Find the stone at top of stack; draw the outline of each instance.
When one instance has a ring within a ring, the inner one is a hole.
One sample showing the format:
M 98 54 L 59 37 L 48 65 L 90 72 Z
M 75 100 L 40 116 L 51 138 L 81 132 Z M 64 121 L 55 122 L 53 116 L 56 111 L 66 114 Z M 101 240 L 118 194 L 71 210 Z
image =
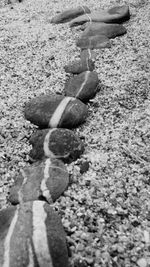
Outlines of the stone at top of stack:
M 50 21 L 50 22 L 55 24 L 64 23 L 69 21 L 83 14 L 90 13 L 90 11 L 88 7 L 86 6 L 78 6 L 78 7 L 70 9 L 68 9 L 64 11 L 59 14 L 54 16 Z

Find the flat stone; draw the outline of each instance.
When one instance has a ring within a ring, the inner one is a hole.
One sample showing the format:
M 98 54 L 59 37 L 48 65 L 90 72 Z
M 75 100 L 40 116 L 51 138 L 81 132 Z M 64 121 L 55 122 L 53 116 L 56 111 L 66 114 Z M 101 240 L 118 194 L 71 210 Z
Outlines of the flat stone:
M 111 46 L 109 39 L 106 36 L 102 35 L 94 35 L 96 36 L 91 36 L 87 37 L 85 36 L 81 38 L 76 41 L 76 45 L 82 49 L 97 49 L 110 48 Z
M 117 24 L 110 24 L 104 23 L 94 22 L 92 23 L 88 23 L 84 31 L 81 36 L 81 38 L 84 37 L 86 37 L 98 35 L 103 35 L 109 38 L 114 38 L 121 35 L 125 34 L 127 32 L 125 27 L 123 25 Z
M 87 22 L 97 22 L 114 23 L 121 23 L 129 19 L 130 17 L 129 7 L 124 5 L 125 6 L 117 6 L 112 8 L 108 10 L 102 10 L 93 12 L 90 14 L 86 14 L 82 15 L 77 18 L 73 19 L 70 23 L 70 27 L 72 27 L 76 26 L 81 25 Z
M 32 123 L 40 127 L 41 128 L 56 128 L 60 127 L 65 128 L 70 128 L 75 127 L 84 122 L 87 116 L 88 110 L 85 104 L 83 103 L 79 100 L 72 97 L 65 97 L 61 95 L 42 95 L 40 96 L 35 98 L 29 101 L 25 106 L 25 118 L 31 122 Z
M 64 67 L 64 68 L 67 73 L 78 74 L 82 73 L 83 72 L 88 70 L 89 71 L 93 71 L 95 66 L 94 67 L 94 62 L 90 59 L 84 62 L 80 60 L 77 60 L 70 63 Z
M 97 91 L 98 86 L 99 82 L 98 76 L 96 72 L 87 71 L 85 72 L 80 73 L 82 74 L 76 75 L 76 76 L 69 79 L 70 80 L 66 82 L 64 91 L 66 96 L 72 96 L 79 99 L 83 102 L 87 102 L 90 99 L 94 97 Z
M 66 236 L 60 218 L 50 205 L 43 201 L 35 201 L 31 202 L 27 202 L 20 205 L 10 207 L 6 209 L 0 210 L 0 266 L 18 267 L 23 266 L 41 266 L 46 267 L 53 266 L 64 267 L 68 267 L 68 255 L 66 243 Z
M 19 175 L 16 177 L 14 185 L 10 188 L 10 192 L 9 199 L 10 203 L 15 205 L 21 203 L 29 201 L 38 200 L 44 199 L 45 200 L 50 204 L 54 202 L 63 193 L 67 187 L 69 182 L 69 176 L 66 168 L 63 162 L 59 160 L 55 159 L 51 159 L 49 158 L 41 162 L 38 162 L 38 164 L 34 164 L 21 170 Z
M 54 128 L 56 129 L 51 129 L 39 130 L 32 135 L 29 141 L 32 146 L 32 150 L 30 152 L 29 156 L 31 161 L 41 160 L 45 158 L 46 157 L 61 159 L 64 163 L 69 163 L 76 159 L 80 157 L 80 156 L 84 151 L 84 147 L 83 143 L 79 137 L 73 133 L 73 131 L 66 129 Z
M 78 6 L 78 7 L 70 9 L 68 9 L 64 11 L 59 14 L 54 16 L 50 21 L 50 22 L 55 24 L 64 23 L 69 21 L 76 17 L 77 17 L 83 14 L 90 13 L 91 13 L 90 9 L 86 6 Z

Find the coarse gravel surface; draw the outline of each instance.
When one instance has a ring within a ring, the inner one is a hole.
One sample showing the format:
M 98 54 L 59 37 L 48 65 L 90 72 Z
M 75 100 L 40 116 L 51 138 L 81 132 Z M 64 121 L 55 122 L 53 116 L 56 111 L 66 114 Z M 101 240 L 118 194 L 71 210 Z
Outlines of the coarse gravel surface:
M 4 208 L 10 205 L 7 201 L 9 187 L 12 183 L 20 168 L 30 165 L 28 161 L 28 155 L 31 148 L 28 139 L 37 128 L 25 120 L 23 112 L 25 103 L 32 98 L 41 94 L 63 92 L 64 84 L 68 76 L 63 68 L 69 61 L 80 58 L 80 50 L 75 45 L 76 38 L 81 34 L 80 27 L 70 29 L 68 23 L 57 25 L 49 24 L 50 19 L 59 11 L 81 5 L 87 5 L 92 11 L 102 8 L 107 9 L 116 5 L 128 4 L 130 8 L 131 19 L 123 25 L 127 28 L 127 34 L 111 40 L 111 48 L 96 50 L 95 68 L 101 83 L 100 90 L 94 99 L 88 104 L 89 110 L 89 115 L 85 123 L 74 131 L 85 140 L 86 149 L 84 155 L 77 161 L 67 166 L 70 173 L 70 186 L 54 205 L 61 216 L 63 224 L 67 233 L 67 238 L 70 249 L 70 266 L 75 267 L 150 267 L 150 96 L 149 89 L 150 67 L 150 53 L 149 49 L 150 35 L 149 27 L 150 15 L 150 2 L 146 0 L 130 0 L 126 1 L 114 0 L 101 1 L 89 0 L 57 0 L 24 0 L 20 2 L 13 0 L 1 0 L 0 5 L 0 97 L 1 101 L 0 112 L 0 208 Z M 89 170 L 85 174 L 80 174 L 80 162 L 87 160 L 90 164 Z

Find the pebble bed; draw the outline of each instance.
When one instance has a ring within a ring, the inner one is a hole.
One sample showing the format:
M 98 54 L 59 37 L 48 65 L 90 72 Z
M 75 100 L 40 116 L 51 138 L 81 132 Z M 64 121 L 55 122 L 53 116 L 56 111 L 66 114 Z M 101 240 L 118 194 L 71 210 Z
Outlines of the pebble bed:
M 9 3 L 2 1 L 0 5 L 0 79 L 1 85 L 0 96 L 1 100 L 0 121 L 0 207 L 4 208 L 10 205 L 7 201 L 10 186 L 21 168 L 29 165 L 28 157 L 31 147 L 28 141 L 31 135 L 37 128 L 25 120 L 23 113 L 25 103 L 42 93 L 62 93 L 67 76 L 63 67 L 70 61 L 80 58 L 80 49 L 76 47 L 75 40 L 80 34 L 79 26 L 71 29 L 67 24 L 53 25 L 49 23 L 51 18 L 59 11 L 81 5 L 87 5 L 90 10 L 107 9 L 115 5 L 127 4 L 130 8 L 131 16 L 130 20 L 123 25 L 127 28 L 127 34 L 110 40 L 111 48 L 96 50 L 95 69 L 101 82 L 101 89 L 94 99 L 88 104 L 89 115 L 85 123 L 73 131 L 85 139 L 86 149 L 84 155 L 78 160 L 67 166 L 70 176 L 70 186 L 54 205 L 61 216 L 63 225 L 66 231 L 70 250 L 70 266 L 75 267 L 112 267 L 148 267 L 150 263 L 150 169 L 149 165 L 150 159 L 150 106 L 149 83 L 150 62 L 149 49 L 149 24 L 150 4 L 146 1 L 138 1 L 134 0 L 126 1 L 100 1 L 96 4 L 94 0 L 84 1 L 55 1 L 41 0 L 33 1 L 25 0 L 20 3 L 16 1 Z M 86 159 L 90 165 L 89 170 L 81 175 L 79 164 Z

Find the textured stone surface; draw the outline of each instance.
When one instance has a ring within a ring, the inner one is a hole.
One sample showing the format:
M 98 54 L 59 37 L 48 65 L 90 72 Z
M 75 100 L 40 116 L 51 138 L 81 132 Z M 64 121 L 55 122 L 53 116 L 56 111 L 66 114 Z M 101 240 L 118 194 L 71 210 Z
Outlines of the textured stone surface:
M 109 48 L 111 47 L 109 39 L 106 36 L 102 35 L 94 35 L 96 36 L 92 36 L 86 37 L 86 36 L 81 38 L 76 41 L 76 45 L 82 49 L 94 49 Z
M 97 91 L 98 85 L 99 82 L 97 73 L 95 72 L 86 71 L 76 76 L 71 78 L 66 82 L 64 91 L 66 96 L 72 96 L 79 99 L 84 102 L 85 102 L 94 97 Z
M 64 191 L 67 187 L 69 182 L 69 176 L 66 168 L 64 164 L 60 160 L 47 158 L 49 159 L 47 159 L 43 161 L 33 165 L 25 168 L 20 171 L 20 175 L 15 179 L 15 183 L 14 184 L 10 189 L 10 193 L 9 200 L 12 204 L 16 204 L 29 201 L 41 199 L 45 199 L 48 203 L 53 203 Z
M 81 38 L 86 36 L 87 37 L 97 35 L 103 35 L 109 38 L 114 38 L 121 35 L 125 34 L 127 32 L 125 27 L 123 25 L 117 24 L 109 24 L 105 23 L 93 22 L 94 23 L 89 23 L 87 24 L 85 29 L 81 36 Z
M 27 267 L 31 266 L 56 267 L 68 267 L 68 254 L 66 244 L 66 238 L 64 230 L 60 219 L 56 212 L 46 203 L 42 201 L 35 201 L 33 202 L 27 202 L 23 204 L 8 208 L 0 211 L 0 266 L 18 267 L 23 266 Z
M 32 123 L 40 127 L 41 128 L 54 128 L 58 127 L 69 128 L 75 127 L 84 122 L 87 116 L 87 110 L 88 112 L 86 105 L 84 104 L 79 100 L 74 98 L 69 97 L 65 97 L 58 95 L 44 95 L 31 99 L 25 106 L 25 118 L 31 122 Z
M 43 130 L 39 130 L 33 134 L 29 140 L 33 147 L 29 154 L 31 161 L 40 160 L 46 157 L 50 157 L 51 158 L 55 157 L 60 159 L 68 163 L 72 161 L 77 159 L 82 154 L 84 150 L 84 146 L 83 143 L 78 136 L 75 135 L 71 130 L 65 129 L 60 129 L 59 128 L 55 129 L 48 130 L 48 129 Z
M 69 21 L 73 19 L 74 18 L 86 13 L 90 13 L 90 11 L 88 7 L 86 6 L 78 6 L 78 7 L 70 9 L 68 9 L 59 14 L 54 16 L 50 21 L 50 22 L 55 24 L 68 22 Z
M 77 60 L 70 63 L 64 67 L 64 68 L 67 73 L 78 74 L 88 70 L 89 71 L 93 71 L 94 69 L 94 62 L 90 59 L 86 61 Z
M 90 14 L 85 14 L 74 19 L 70 22 L 70 27 L 71 27 L 84 24 L 84 23 L 89 21 L 96 22 L 114 23 L 121 23 L 129 19 L 130 18 L 129 7 L 127 6 L 116 6 L 118 7 L 114 7 L 106 11 L 107 10 L 102 10 L 93 12 Z

